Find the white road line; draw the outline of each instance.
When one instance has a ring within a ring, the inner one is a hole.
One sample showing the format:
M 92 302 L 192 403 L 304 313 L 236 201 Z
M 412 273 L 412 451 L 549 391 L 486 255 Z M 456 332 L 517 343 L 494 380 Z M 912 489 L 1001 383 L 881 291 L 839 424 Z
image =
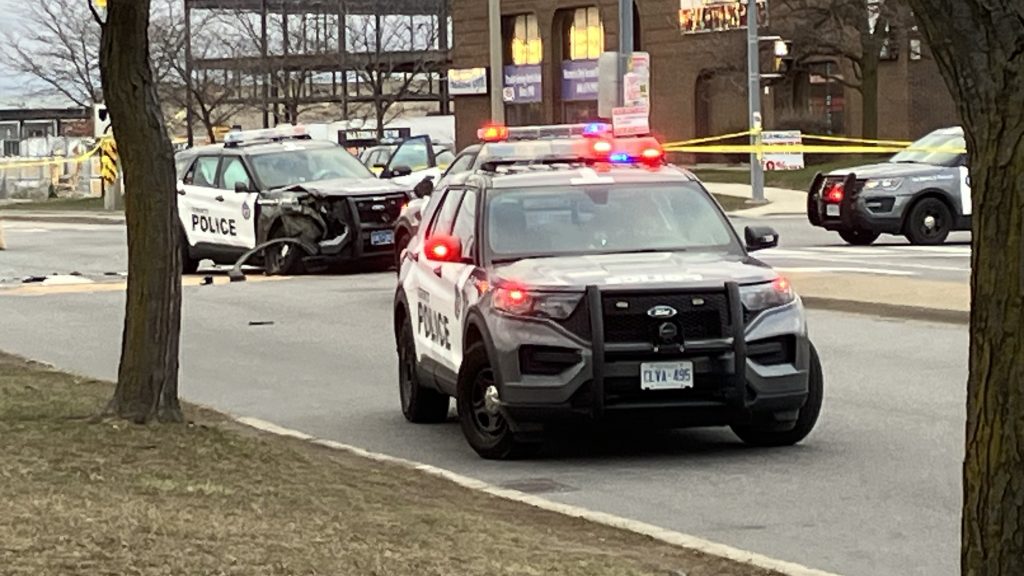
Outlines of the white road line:
M 791 576 L 838 576 L 834 574 L 713 542 L 694 536 L 657 527 L 653 525 L 579 507 L 560 503 L 518 491 L 499 487 L 438 467 L 370 451 L 350 445 L 328 440 L 319 439 L 299 431 L 285 428 L 263 420 L 245 417 L 233 417 L 237 422 L 268 433 L 298 439 L 329 448 L 346 452 L 375 461 L 399 465 L 450 481 L 465 488 L 548 511 L 647 536 L 665 543 Z

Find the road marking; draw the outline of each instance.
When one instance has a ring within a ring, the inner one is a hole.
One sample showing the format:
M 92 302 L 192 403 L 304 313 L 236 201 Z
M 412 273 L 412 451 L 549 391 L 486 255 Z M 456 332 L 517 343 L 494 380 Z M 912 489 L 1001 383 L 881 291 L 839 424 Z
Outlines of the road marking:
M 834 576 L 838 575 L 713 542 L 694 536 L 661 528 L 653 525 L 580 507 L 559 503 L 537 496 L 506 488 L 502 488 L 449 470 L 430 465 L 367 450 L 339 442 L 321 439 L 299 431 L 282 427 L 267 421 L 254 418 L 233 416 L 234 420 L 242 424 L 271 434 L 298 439 L 331 449 L 347 452 L 377 462 L 393 464 L 413 469 L 454 483 L 465 488 L 540 509 L 643 535 L 668 544 L 727 559 L 789 576 Z

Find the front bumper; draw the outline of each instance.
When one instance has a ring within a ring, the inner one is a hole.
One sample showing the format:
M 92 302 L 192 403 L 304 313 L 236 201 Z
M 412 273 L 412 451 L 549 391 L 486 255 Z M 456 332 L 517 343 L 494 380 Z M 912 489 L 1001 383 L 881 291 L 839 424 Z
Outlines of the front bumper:
M 306 263 L 332 263 L 387 258 L 393 257 L 394 245 L 394 235 L 393 226 L 399 215 L 403 204 L 408 201 L 408 196 L 403 194 L 388 194 L 380 196 L 354 197 L 341 197 L 322 199 L 315 206 L 304 209 L 302 217 L 291 224 L 297 229 L 289 231 L 289 222 L 285 216 L 285 227 L 290 235 L 304 240 L 316 250 L 307 250 Z
M 616 292 L 589 287 L 585 299 L 590 338 L 580 337 L 579 332 L 553 323 L 495 315 L 491 329 L 501 406 L 514 426 L 577 417 L 596 419 L 640 418 L 645 421 L 666 420 L 677 426 L 700 426 L 742 423 L 759 416 L 772 416 L 781 421 L 794 421 L 808 394 L 809 342 L 807 338 L 802 304 L 798 301 L 747 319 L 740 303 L 738 285 L 729 284 L 725 295 L 729 305 L 728 322 L 719 338 L 685 339 L 679 344 L 661 345 L 650 342 L 607 342 L 602 300 Z M 639 383 L 642 362 L 691 361 L 694 367 L 694 387 L 686 390 L 644 391 Z M 644 295 L 658 295 L 645 290 Z
M 819 175 L 815 180 L 808 195 L 807 206 L 808 219 L 812 225 L 831 231 L 852 230 L 861 230 L 878 233 L 897 234 L 902 233 L 903 213 L 907 204 L 907 196 L 893 192 L 883 192 L 866 195 L 863 190 L 864 181 L 858 179 L 852 174 L 845 177 L 824 176 Z M 825 182 L 830 180 L 844 180 L 845 195 L 840 203 L 828 203 L 821 195 Z

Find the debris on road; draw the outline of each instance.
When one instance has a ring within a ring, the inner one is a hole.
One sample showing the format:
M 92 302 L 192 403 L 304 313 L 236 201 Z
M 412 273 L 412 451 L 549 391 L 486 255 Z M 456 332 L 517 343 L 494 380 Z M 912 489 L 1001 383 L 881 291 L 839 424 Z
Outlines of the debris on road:
M 275 324 L 275 322 L 273 321 L 250 321 L 248 326 L 271 326 Z

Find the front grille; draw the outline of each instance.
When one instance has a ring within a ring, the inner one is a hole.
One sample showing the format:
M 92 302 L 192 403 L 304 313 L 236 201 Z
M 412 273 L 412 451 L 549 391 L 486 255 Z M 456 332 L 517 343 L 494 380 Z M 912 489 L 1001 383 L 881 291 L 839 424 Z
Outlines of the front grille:
M 360 222 L 364 227 L 390 227 L 398 219 L 403 205 L 408 201 L 404 194 L 393 194 L 391 195 L 356 198 L 354 202 Z
M 552 376 L 560 374 L 579 363 L 582 359 L 579 350 L 558 347 L 529 345 L 524 345 L 519 350 L 520 372 L 525 375 L 533 375 Z
M 602 299 L 605 341 L 609 343 L 638 343 L 669 344 L 692 340 L 722 338 L 727 332 L 730 321 L 728 299 L 724 291 L 703 293 L 688 293 L 664 295 L 652 294 L 626 294 L 604 295 Z M 676 313 L 674 317 L 661 319 L 651 317 L 647 312 L 659 306 L 671 307 Z M 668 324 L 673 327 L 676 337 L 666 338 L 673 330 L 667 328 Z
M 334 238 L 339 236 L 344 233 L 351 219 L 349 214 L 350 212 L 347 199 L 343 198 L 331 198 L 320 205 L 319 210 L 327 227 L 326 238 Z
M 790 364 L 795 363 L 795 351 L 796 349 L 795 338 L 791 336 L 784 336 L 748 343 L 747 354 L 749 359 L 759 364 L 766 366 Z

